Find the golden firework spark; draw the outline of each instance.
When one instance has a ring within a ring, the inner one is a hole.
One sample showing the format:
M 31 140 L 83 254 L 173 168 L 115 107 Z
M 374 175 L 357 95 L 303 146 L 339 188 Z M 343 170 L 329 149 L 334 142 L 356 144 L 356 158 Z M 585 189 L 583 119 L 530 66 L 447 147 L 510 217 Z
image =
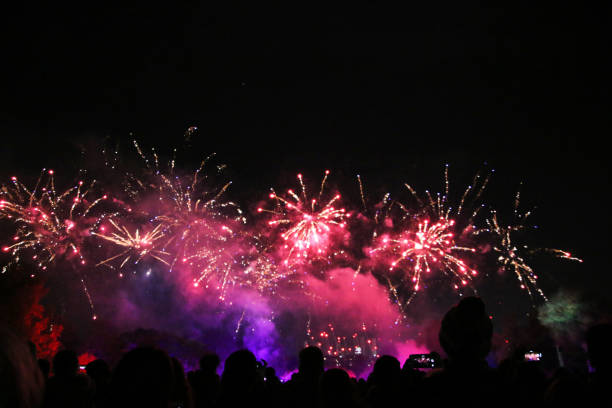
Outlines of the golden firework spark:
M 98 263 L 96 266 L 106 265 L 112 268 L 111 264 L 114 260 L 122 258 L 119 268 L 123 268 L 130 259 L 134 259 L 135 265 L 148 255 L 158 260 L 167 265 L 169 264 L 164 257 L 170 255 L 168 252 L 158 249 L 159 241 L 164 235 L 161 229 L 161 224 L 159 224 L 150 231 L 143 234 L 137 228 L 133 234 L 124 226 L 121 226 L 114 220 L 110 219 L 109 222 L 115 230 L 108 235 L 95 232 L 92 234 L 121 247 L 125 248 L 123 251 Z M 105 228 L 103 225 L 100 229 Z
M 90 215 L 92 210 L 97 204 L 106 199 L 106 195 L 90 200 L 95 180 L 86 189 L 82 180 L 75 185 L 60 193 L 56 190 L 53 170 L 43 170 L 34 188 L 30 190 L 15 177 L 11 177 L 12 184 L 3 186 L 0 190 L 0 217 L 12 221 L 17 228 L 11 244 L 3 246 L 2 251 L 13 254 L 13 263 L 19 262 L 23 252 L 29 249 L 31 259 L 40 269 L 44 270 L 59 257 L 75 257 L 84 265 L 86 259 L 82 256 L 80 247 L 87 232 L 108 214 L 95 217 Z M 46 174 L 46 182 L 42 180 Z
M 492 232 L 497 237 L 497 241 L 493 248 L 497 255 L 497 260 L 503 269 L 512 272 L 516 277 L 522 290 L 526 290 L 530 297 L 533 297 L 534 292 L 538 294 L 546 301 L 548 300 L 542 289 L 538 285 L 538 276 L 532 267 L 528 264 L 528 260 L 540 253 L 549 255 L 556 258 L 579 262 L 583 262 L 582 259 L 573 256 L 568 252 L 560 249 L 548 248 L 531 248 L 525 244 L 521 245 L 516 243 L 513 236 L 529 228 L 528 221 L 532 211 L 527 211 L 523 213 L 519 212 L 520 200 L 520 189 L 515 196 L 513 213 L 514 213 L 514 224 L 505 226 L 501 225 L 496 211 L 491 211 L 491 216 L 487 221 L 489 228 L 485 231 Z

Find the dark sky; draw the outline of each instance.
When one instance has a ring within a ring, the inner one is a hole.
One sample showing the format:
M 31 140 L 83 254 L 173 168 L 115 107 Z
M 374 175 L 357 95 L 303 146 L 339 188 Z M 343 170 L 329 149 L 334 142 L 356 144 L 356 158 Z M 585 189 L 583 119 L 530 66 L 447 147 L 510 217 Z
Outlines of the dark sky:
M 463 186 L 484 162 L 497 170 L 489 201 L 509 203 L 519 182 L 524 181 L 526 202 L 539 207 L 539 222 L 550 245 L 571 248 L 586 260 L 579 280 L 575 275 L 566 282 L 602 293 L 612 284 L 609 271 L 608 152 L 602 141 L 610 136 L 609 107 L 604 56 L 610 50 L 605 11 L 558 4 L 551 8 L 529 2 L 492 7 L 484 2 L 422 2 L 400 10 L 356 1 L 349 7 L 316 7 L 311 3 L 263 9 L 260 2 L 232 7 L 229 1 L 210 6 L 191 1 L 159 6 L 109 6 L 100 2 L 75 8 L 54 2 L 38 6 L 29 5 L 4 16 L 2 41 L 3 97 L 0 124 L 3 156 L 0 175 L 32 173 L 49 166 L 73 168 L 79 146 L 107 136 L 127 147 L 131 132 L 144 144 L 167 150 L 182 143 L 185 128 L 197 126 L 188 155 L 198 157 L 214 151 L 231 167 L 237 195 L 265 194 L 267 186 L 287 183 L 299 170 L 317 179 L 326 167 L 339 174 L 338 183 L 353 183 L 355 173 L 363 174 L 370 190 L 399 189 L 404 181 L 439 190 L 444 162 L 449 162 L 458 187 Z

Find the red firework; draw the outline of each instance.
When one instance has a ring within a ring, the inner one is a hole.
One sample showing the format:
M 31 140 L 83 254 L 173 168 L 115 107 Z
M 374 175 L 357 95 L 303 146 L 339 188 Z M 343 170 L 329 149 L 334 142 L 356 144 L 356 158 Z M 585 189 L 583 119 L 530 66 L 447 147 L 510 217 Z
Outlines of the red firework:
M 454 220 L 442 218 L 437 222 L 432 224 L 428 219 L 419 222 L 417 231 L 408 230 L 401 232 L 396 238 L 382 237 L 382 245 L 373 251 L 381 251 L 390 252 L 393 257 L 389 267 L 390 271 L 400 268 L 406 272 L 414 285 L 414 290 L 419 290 L 421 285 L 421 277 L 423 272 L 430 273 L 432 268 L 439 269 L 453 277 L 458 282 L 454 285 L 457 289 L 459 283 L 465 286 L 472 277 L 477 275 L 477 271 L 468 267 L 464 261 L 458 257 L 458 252 L 475 252 L 475 248 L 457 246 L 454 239 L 453 227 L 455 224 Z
M 330 250 L 332 246 L 332 236 L 343 232 L 346 225 L 346 219 L 350 216 L 344 208 L 337 208 L 336 205 L 341 196 L 338 194 L 322 204 L 321 198 L 329 171 L 327 170 L 321 184 L 318 199 L 308 197 L 307 191 L 301 173 L 297 175 L 302 191 L 301 197 L 291 189 L 287 191 L 288 197 L 284 198 L 278 195 L 274 191 L 268 196 L 276 202 L 276 208 L 272 210 L 258 208 L 258 212 L 267 212 L 274 215 L 274 219 L 269 221 L 268 225 L 272 227 L 284 227 L 280 236 L 283 242 L 284 261 L 285 266 L 315 258 L 324 258 L 330 255 Z

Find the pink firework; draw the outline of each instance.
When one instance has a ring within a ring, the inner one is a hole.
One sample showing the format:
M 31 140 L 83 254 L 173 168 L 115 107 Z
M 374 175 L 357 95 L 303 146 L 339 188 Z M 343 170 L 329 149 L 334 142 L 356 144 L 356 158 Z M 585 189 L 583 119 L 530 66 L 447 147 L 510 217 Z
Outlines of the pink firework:
M 393 257 L 389 267 L 390 272 L 400 268 L 406 272 L 414 285 L 414 290 L 418 291 L 421 286 L 422 273 L 430 273 L 432 269 L 439 269 L 453 277 L 456 282 L 453 287 L 458 288 L 460 284 L 465 286 L 472 277 L 477 275 L 477 271 L 468 267 L 458 254 L 462 252 L 475 252 L 475 248 L 456 246 L 453 230 L 455 220 L 442 218 L 438 222 L 432 223 L 427 219 L 418 223 L 418 229 L 414 231 L 408 230 L 403 232 L 396 238 L 382 237 L 381 246 L 373 251 L 381 251 L 390 252 Z
M 297 176 L 301 186 L 301 197 L 291 189 L 287 191 L 288 198 L 283 198 L 272 191 L 269 197 L 277 202 L 274 210 L 267 210 L 259 207 L 257 212 L 268 212 L 275 218 L 267 223 L 272 227 L 284 227 L 280 236 L 283 242 L 284 261 L 285 265 L 289 265 L 317 258 L 324 258 L 330 255 L 330 249 L 332 245 L 332 237 L 343 232 L 346 225 L 346 219 L 350 216 L 344 208 L 337 208 L 336 205 L 340 197 L 339 193 L 326 202 L 321 200 L 329 172 L 327 169 L 323 178 L 317 199 L 309 198 L 301 173 Z
M 427 190 L 421 196 L 409 184 L 405 185 L 418 205 L 414 208 L 396 201 L 389 201 L 386 195 L 383 204 L 385 208 L 383 220 L 376 221 L 385 231 L 391 226 L 392 230 L 383 233 L 375 232 L 375 246 L 369 253 L 377 258 L 391 271 L 402 271 L 401 281 L 410 280 L 415 292 L 421 290 L 423 278 L 430 273 L 441 272 L 450 278 L 454 290 L 468 285 L 478 272 L 467 264 L 465 256 L 476 252 L 475 248 L 469 246 L 479 231 L 473 222 L 483 206 L 480 202 L 480 198 L 490 178 L 490 173 L 483 179 L 478 172 L 471 183 L 464 191 L 455 207 L 451 202 L 449 191 L 448 165 L 444 173 L 444 193 L 434 194 Z

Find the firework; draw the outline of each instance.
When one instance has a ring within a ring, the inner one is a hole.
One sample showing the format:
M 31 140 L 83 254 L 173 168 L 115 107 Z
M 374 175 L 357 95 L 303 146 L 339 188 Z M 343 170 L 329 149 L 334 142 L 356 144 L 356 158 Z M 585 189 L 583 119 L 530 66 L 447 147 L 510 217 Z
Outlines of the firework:
M 419 195 L 413 187 L 406 182 L 405 185 L 418 205 L 418 210 L 414 213 L 417 215 L 427 215 L 433 219 L 441 219 L 448 220 L 452 217 L 456 219 L 462 219 L 465 227 L 473 227 L 474 220 L 484 205 L 480 203 L 480 199 L 487 186 L 494 169 L 483 178 L 478 171 L 474 177 L 471 184 L 465 189 L 456 207 L 450 203 L 449 186 L 450 186 L 448 172 L 449 166 L 445 164 L 444 179 L 444 193 L 432 194 L 429 190 L 425 190 L 425 194 Z M 404 209 L 406 214 L 411 214 L 403 205 L 398 203 L 398 205 Z M 471 213 L 465 214 L 465 210 L 472 208 Z
M 290 278 L 294 275 L 284 269 L 278 268 L 277 264 L 266 254 L 259 251 L 243 240 L 239 240 L 237 243 L 233 243 L 231 249 L 227 248 L 215 255 L 210 253 L 206 255 L 209 263 L 203 263 L 198 267 L 196 277 L 192 278 L 192 283 L 195 288 L 201 287 L 214 290 L 218 295 L 219 300 L 224 301 L 228 298 L 230 290 L 235 287 L 239 287 L 258 291 L 262 294 L 275 295 L 281 282 L 296 283 Z
M 90 199 L 95 181 L 85 188 L 83 180 L 61 193 L 56 190 L 53 170 L 43 171 L 32 191 L 15 177 L 11 177 L 12 184 L 3 186 L 0 192 L 0 218 L 10 220 L 16 228 L 12 243 L 3 247 L 3 252 L 12 254 L 14 263 L 22 262 L 22 254 L 28 258 L 42 270 L 46 270 L 48 266 L 59 258 L 66 259 L 78 259 L 81 264 L 87 263 L 81 252 L 81 246 L 90 229 L 96 226 L 107 214 L 100 216 L 92 216 L 92 209 L 101 201 L 106 199 L 107 195 Z
M 428 219 L 418 223 L 417 231 L 408 230 L 401 233 L 397 239 L 386 237 L 382 238 L 382 250 L 389 250 L 395 256 L 389 268 L 390 272 L 397 268 L 401 268 L 403 263 L 409 263 L 408 274 L 416 292 L 420 289 L 422 273 L 430 273 L 432 268 L 440 269 L 454 277 L 462 285 L 467 285 L 469 279 L 477 275 L 477 271 L 468 267 L 464 260 L 460 259 L 458 253 L 463 252 L 475 252 L 475 248 L 456 246 L 452 229 L 455 224 L 454 220 L 441 219 L 434 223 L 430 223 Z
M 279 283 L 288 279 L 290 275 L 282 271 L 271 258 L 264 254 L 257 253 L 250 256 L 241 256 L 240 263 L 240 268 L 241 272 L 236 274 L 236 278 L 240 285 L 249 288 L 253 288 L 261 292 L 267 292 L 271 294 L 275 294 Z
M 179 176 L 176 171 L 176 161 L 174 157 L 165 165 L 161 165 L 157 154 L 153 148 L 151 157 L 147 156 L 135 140 L 134 145 L 145 166 L 142 177 L 127 173 L 126 178 L 125 190 L 134 202 L 140 204 L 139 209 L 155 222 L 159 222 L 159 230 L 164 238 L 163 249 L 167 256 L 170 271 L 177 269 L 194 274 L 193 283 L 195 287 L 217 287 L 223 294 L 228 284 L 234 281 L 233 275 L 235 266 L 234 253 L 238 244 L 239 234 L 234 231 L 237 226 L 246 222 L 243 212 L 234 202 L 222 198 L 231 184 L 231 180 L 219 186 L 212 182 L 210 172 L 205 172 L 214 154 L 201 161 L 199 167 L 189 176 Z M 225 166 L 216 166 L 217 173 L 221 173 Z
M 183 193 L 176 189 L 170 189 L 166 192 L 172 192 L 174 198 L 170 201 L 164 201 L 173 205 L 161 205 L 159 209 L 163 214 L 153 218 L 159 222 L 166 238 L 165 248 L 171 252 L 170 271 L 176 268 L 184 270 L 188 269 L 195 273 L 194 283 L 197 287 L 213 278 L 226 283 L 234 265 L 233 254 L 237 247 L 241 246 L 239 234 L 234 231 L 234 225 L 244 220 L 239 209 L 236 208 L 238 215 L 231 219 L 221 212 L 222 204 L 216 204 L 218 196 L 227 188 L 227 184 L 216 197 L 204 202 L 199 199 L 193 201 L 190 197 L 194 189 L 190 189 Z M 221 287 L 225 287 L 225 283 L 221 283 Z
M 141 234 L 138 228 L 133 234 L 124 225 L 119 225 L 116 220 L 110 219 L 109 222 L 115 230 L 107 234 L 105 225 L 100 226 L 99 231 L 91 233 L 124 249 L 121 252 L 106 259 L 98 263 L 96 266 L 105 265 L 114 268 L 113 261 L 120 260 L 119 269 L 124 267 L 130 260 L 134 260 L 135 265 L 148 255 L 168 265 L 168 263 L 165 257 L 171 254 L 157 248 L 161 245 L 160 239 L 164 237 L 160 223 L 150 231 Z
M 268 222 L 269 226 L 282 228 L 281 238 L 283 243 L 284 265 L 291 265 L 305 261 L 329 257 L 333 236 L 342 233 L 345 229 L 347 217 L 351 217 L 344 208 L 334 207 L 340 199 L 339 193 L 326 201 L 321 201 L 329 171 L 326 171 L 319 190 L 318 198 L 309 198 L 301 173 L 297 175 L 301 188 L 300 196 L 292 190 L 287 191 L 287 198 L 281 197 L 272 190 L 269 196 L 275 203 L 275 208 L 271 210 L 258 208 L 259 213 L 265 212 L 273 215 L 273 219 Z
M 376 220 L 383 230 L 394 229 L 381 233 L 376 231 L 374 237 L 375 247 L 369 251 L 371 255 L 381 255 L 390 272 L 402 271 L 401 279 L 410 281 L 415 292 L 421 289 L 424 274 L 428 275 L 434 271 L 440 271 L 452 278 L 452 284 L 455 289 L 465 286 L 478 274 L 477 270 L 469 266 L 463 256 L 475 253 L 476 249 L 467 244 L 479 230 L 474 224 L 474 220 L 482 207 L 478 202 L 488 182 L 490 174 L 482 181 L 478 172 L 472 182 L 464 191 L 456 208 L 450 204 L 449 193 L 448 166 L 446 166 L 444 176 L 444 193 L 433 195 L 427 190 L 421 197 L 409 184 L 405 184 L 417 205 L 415 209 L 399 202 L 390 200 L 389 195 L 385 196 L 383 203 L 376 212 Z M 465 210 L 467 206 L 475 208 L 466 215 Z
M 487 221 L 488 227 L 487 232 L 492 232 L 496 238 L 496 242 L 493 249 L 497 255 L 497 262 L 504 270 L 512 272 L 516 277 L 522 290 L 526 290 L 529 296 L 533 298 L 534 293 L 539 294 L 546 302 L 548 299 L 542 290 L 538 285 L 538 276 L 528 262 L 534 255 L 541 254 L 546 254 L 561 259 L 582 262 L 580 258 L 574 257 L 568 252 L 563 250 L 551 248 L 531 248 L 524 244 L 516 244 L 514 237 L 530 228 L 528 221 L 531 211 L 522 213 L 519 211 L 520 201 L 520 191 L 515 195 L 513 214 L 514 212 L 514 224 L 505 226 L 501 225 L 496 211 L 491 211 L 491 216 Z
M 360 329 L 347 336 L 337 334 L 333 323 L 328 323 L 326 328 L 317 333 L 313 333 L 309 323 L 307 326 L 307 333 L 308 339 L 305 345 L 315 345 L 323 349 L 328 356 L 334 356 L 339 358 L 343 358 L 347 355 L 355 355 L 368 354 L 376 359 L 378 352 L 378 348 L 376 338 L 371 336 L 368 332 L 365 322 Z
M 157 153 L 153 150 L 152 159 L 146 156 L 136 141 L 133 142 L 148 171 L 142 178 L 128 173 L 125 189 L 129 196 L 136 202 L 141 202 L 151 197 L 155 197 L 155 207 L 152 211 L 157 214 L 161 222 L 165 224 L 167 228 L 180 229 L 183 235 L 190 235 L 188 229 L 192 224 L 196 224 L 207 229 L 206 233 L 219 232 L 218 228 L 206 225 L 208 220 L 230 220 L 245 222 L 244 216 L 238 205 L 231 201 L 223 201 L 222 197 L 232 183 L 228 182 L 219 187 L 211 186 L 210 177 L 204 170 L 215 154 L 211 155 L 204 159 L 190 177 L 182 177 L 176 174 L 175 167 L 176 161 L 175 157 L 166 165 L 167 169 L 163 170 Z M 215 167 L 220 174 L 226 166 L 220 165 Z M 193 228 L 196 233 L 199 228 Z
M 234 271 L 234 251 L 241 245 L 239 237 L 232 227 L 227 226 L 230 221 L 220 213 L 214 211 L 212 206 L 198 205 L 190 206 L 187 200 L 170 207 L 161 207 L 165 214 L 156 217 L 168 238 L 164 246 L 171 252 L 170 271 L 175 269 L 188 270 L 196 276 L 192 279 L 195 287 L 201 286 L 208 288 L 210 284 L 215 284 L 223 292 L 228 282 L 233 280 L 232 275 Z

